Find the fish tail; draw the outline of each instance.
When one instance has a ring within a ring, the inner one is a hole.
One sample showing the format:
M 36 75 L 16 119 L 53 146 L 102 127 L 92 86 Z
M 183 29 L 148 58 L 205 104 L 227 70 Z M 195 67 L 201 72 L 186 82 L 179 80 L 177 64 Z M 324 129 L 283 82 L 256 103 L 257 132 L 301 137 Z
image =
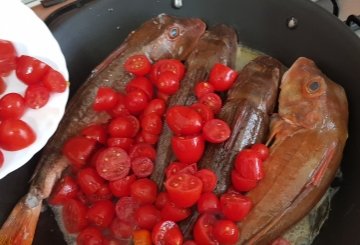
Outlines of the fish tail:
M 28 207 L 26 204 L 26 197 L 23 197 L 17 204 L 12 211 L 10 215 L 2 226 L 0 230 L 0 245 L 31 245 L 34 237 L 35 231 L 38 221 L 41 209 L 41 205 L 42 201 L 38 202 L 36 206 L 32 207 Z

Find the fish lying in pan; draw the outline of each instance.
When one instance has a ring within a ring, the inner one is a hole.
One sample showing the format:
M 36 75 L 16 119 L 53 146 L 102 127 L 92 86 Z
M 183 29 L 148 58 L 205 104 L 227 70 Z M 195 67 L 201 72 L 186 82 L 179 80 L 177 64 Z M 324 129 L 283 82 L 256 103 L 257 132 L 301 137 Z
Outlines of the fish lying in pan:
M 279 110 L 277 119 L 272 123 L 270 141 L 273 141 L 270 148 L 270 157 L 263 163 L 266 176 L 255 189 L 251 190 L 247 195 L 253 202 L 253 208 L 246 218 L 239 225 L 241 235 L 239 244 L 269 244 L 308 213 L 325 193 L 334 177 L 341 161 L 343 149 L 348 135 L 347 129 L 348 119 L 348 106 L 346 96 L 343 88 L 326 77 L 316 66 L 314 62 L 306 58 L 299 58 L 284 75 L 281 84 L 281 91 L 279 97 Z
M 4 245 L 7 244 L 31 244 L 41 208 L 42 201 L 49 196 L 54 184 L 68 165 L 68 161 L 61 153 L 62 146 L 68 138 L 78 133 L 79 130 L 90 123 L 97 123 L 106 122 L 110 117 L 105 113 L 98 113 L 92 110 L 92 106 L 98 86 L 110 86 L 117 90 L 123 90 L 126 84 L 132 78 L 123 68 L 124 61 L 129 57 L 135 54 L 141 53 L 147 55 L 150 60 L 154 61 L 164 58 L 173 58 L 183 60 L 188 56 L 204 32 L 206 27 L 205 23 L 198 19 L 182 19 L 162 14 L 142 24 L 136 31 L 130 34 L 120 47 L 116 50 L 97 67 L 89 78 L 73 97 L 69 104 L 65 115 L 56 133 L 47 145 L 39 162 L 31 184 L 29 192 L 21 199 L 13 210 L 11 214 L 0 230 L 0 244 Z

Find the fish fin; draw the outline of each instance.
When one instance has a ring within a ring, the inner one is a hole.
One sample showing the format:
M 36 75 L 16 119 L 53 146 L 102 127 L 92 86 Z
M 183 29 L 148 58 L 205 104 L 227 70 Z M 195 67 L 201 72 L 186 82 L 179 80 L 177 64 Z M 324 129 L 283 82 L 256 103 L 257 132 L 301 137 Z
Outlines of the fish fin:
M 34 237 L 35 231 L 39 217 L 41 209 L 41 202 L 36 206 L 32 208 L 28 207 L 25 203 L 27 197 L 23 197 L 17 204 L 12 211 L 10 215 L 7 219 L 3 225 L 0 230 L 0 245 L 31 245 Z
M 266 145 L 267 146 L 271 145 L 272 143 L 275 139 L 278 134 L 283 130 L 284 126 L 284 121 L 278 116 L 280 115 L 274 114 L 271 118 L 270 125 L 271 131 L 270 129 L 271 134 L 269 135 L 267 140 Z

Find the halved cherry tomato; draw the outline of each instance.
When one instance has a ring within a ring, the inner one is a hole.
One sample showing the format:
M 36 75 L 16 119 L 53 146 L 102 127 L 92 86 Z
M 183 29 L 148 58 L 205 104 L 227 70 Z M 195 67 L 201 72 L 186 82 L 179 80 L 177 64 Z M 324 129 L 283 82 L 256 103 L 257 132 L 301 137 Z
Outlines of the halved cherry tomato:
M 90 195 L 95 193 L 104 185 L 104 181 L 93 168 L 84 168 L 79 171 L 77 175 L 77 181 L 79 185 L 81 190 L 87 195 Z
M 111 200 L 103 200 L 101 201 L 96 202 L 91 206 L 90 206 L 87 212 L 87 218 L 91 224 L 103 228 L 108 227 L 111 223 L 115 214 L 115 207 Z
M 268 158 L 269 154 L 269 149 L 266 145 L 259 143 L 252 145 L 251 148 L 253 150 L 259 154 L 262 161 L 264 161 Z
M 152 230 L 152 229 L 160 220 L 160 212 L 154 205 L 150 204 L 146 204 L 138 208 L 135 212 L 135 218 L 138 226 L 143 229 Z
M 130 113 L 128 109 L 126 107 L 126 96 L 122 93 L 117 93 L 117 98 L 118 96 L 117 102 L 115 106 L 109 110 L 107 110 L 107 113 L 113 118 L 119 117 L 122 116 L 126 116 L 130 115 Z
M 162 116 L 163 116 L 166 110 L 166 105 L 164 100 L 157 98 L 152 100 L 151 100 L 147 106 L 144 110 L 143 112 L 143 116 L 144 116 L 151 113 L 155 113 L 161 117 Z
M 54 188 L 48 201 L 51 205 L 62 205 L 67 201 L 73 198 L 76 198 L 77 194 L 78 194 L 79 188 L 77 184 L 73 178 L 69 176 L 64 176 L 63 178 L 58 181 L 54 187 Z
M 4 156 L 2 151 L 0 151 L 0 169 L 3 165 L 4 161 Z
M 176 77 L 178 81 L 181 81 L 184 76 L 185 72 L 185 66 L 179 60 L 173 59 L 164 59 L 157 61 L 152 67 L 152 68 L 150 72 L 150 79 L 154 82 L 158 80 L 160 74 L 162 74 L 166 72 L 172 72 Z
M 234 189 L 240 192 L 247 192 L 255 188 L 257 184 L 257 181 L 255 180 L 243 178 L 236 170 L 232 170 L 231 175 L 231 179 Z
M 109 133 L 112 137 L 127 138 L 131 138 L 135 136 L 138 132 L 140 127 L 140 124 L 137 118 L 131 115 L 129 116 L 118 117 L 113 119 L 112 119 L 108 127 L 108 131 Z
M 198 168 L 197 163 L 192 163 L 190 164 L 186 164 L 186 166 L 178 171 L 178 173 L 188 173 L 186 174 L 194 175 L 198 170 Z
M 101 232 L 98 228 L 94 227 L 87 227 L 78 234 L 76 241 L 77 245 L 102 245 L 103 243 L 103 236 Z
M 24 95 L 25 103 L 27 106 L 33 109 L 37 109 L 41 108 L 47 104 L 49 100 L 50 96 L 50 91 L 44 86 L 40 84 L 30 84 L 27 88 Z
M 110 147 L 119 147 L 123 149 L 128 152 L 132 145 L 133 145 L 134 141 L 132 138 L 125 138 L 113 137 L 109 137 L 107 140 L 107 145 Z
M 191 135 L 199 133 L 201 130 L 203 125 L 201 116 L 193 109 L 191 107 L 185 106 L 173 106 L 167 111 L 166 116 L 166 121 L 170 129 L 177 135 Z
M 211 83 L 204 81 L 196 84 L 194 89 L 196 97 L 199 98 L 203 96 L 204 94 L 209 93 L 213 93 L 214 91 L 214 87 Z
M 157 198 L 154 205 L 156 205 L 154 206 L 160 210 L 169 202 L 169 198 L 168 197 L 167 192 L 159 192 L 157 196 Z
M 218 63 L 213 66 L 210 72 L 209 77 L 209 83 L 213 85 L 215 90 L 218 91 L 224 91 L 228 90 L 232 86 L 236 79 L 238 75 L 238 73 L 234 70 L 233 70 L 229 67 Z
M 141 122 L 141 126 L 143 130 L 144 131 L 151 134 L 157 135 L 161 133 L 162 129 L 163 126 L 161 117 L 158 114 L 154 112 L 152 113 L 150 113 L 142 117 Z
M 75 233 L 79 232 L 84 229 L 87 225 L 88 223 L 86 217 L 87 208 L 81 201 L 74 199 L 69 199 L 64 205 L 62 214 L 63 218 L 63 222 L 66 229 L 69 233 Z
M 5 82 L 1 76 L 0 79 L 0 95 L 4 93 L 6 89 L 7 86 Z
M 86 127 L 81 130 L 81 133 L 84 137 L 95 140 L 100 143 L 103 144 L 105 144 L 107 139 L 107 134 L 105 126 L 97 124 L 93 124 Z
M 145 55 L 139 54 L 138 55 L 134 55 L 127 58 L 124 64 L 124 69 L 128 72 L 133 74 L 137 76 L 143 76 L 150 72 L 151 68 L 151 64 L 149 60 Z
M 143 130 L 139 133 L 138 137 L 140 138 L 137 138 L 137 142 L 141 142 L 146 143 L 153 145 L 154 145 L 158 142 L 159 138 L 159 134 L 153 134 L 146 132 Z
M 109 187 L 111 191 L 114 196 L 119 197 L 129 196 L 130 194 L 130 187 L 133 182 L 135 182 L 136 178 L 135 175 L 129 175 L 124 178 L 113 181 L 112 180 L 109 184 Z
M 61 73 L 55 70 L 50 67 L 42 79 L 42 82 L 47 89 L 52 92 L 61 93 L 65 91 L 68 85 L 65 79 Z
M 223 194 L 220 198 L 220 204 L 221 210 L 224 216 L 228 219 L 237 222 L 243 220 L 250 211 L 252 207 L 252 202 L 250 198 L 239 193 L 233 192 L 229 193 L 227 193 Z
M 203 192 L 212 192 L 215 188 L 217 184 L 217 176 L 214 171 L 213 171 L 209 169 L 202 169 L 195 173 L 195 176 L 199 177 L 203 183 Z
M 201 158 L 204 152 L 205 146 L 205 142 L 202 136 L 203 135 L 197 135 L 193 136 L 173 136 L 171 140 L 172 148 L 173 151 L 175 155 L 180 162 L 186 163 L 188 164 L 198 162 Z M 191 154 L 188 153 L 191 152 Z
M 134 90 L 128 93 L 127 94 L 125 98 L 125 104 L 130 113 L 135 115 L 138 114 L 144 110 L 148 104 L 149 99 L 145 92 L 141 91 L 143 90 L 136 89 L 138 90 Z
M 148 97 L 148 99 L 152 99 L 152 98 L 154 94 L 154 90 L 153 85 L 149 79 L 145 77 L 136 77 L 134 78 L 128 82 L 125 89 L 126 93 L 130 93 L 130 92 L 138 90 L 142 90 Z
M 151 235 L 150 231 L 143 229 L 139 230 L 137 230 L 133 232 L 133 244 L 136 245 L 152 245 L 151 236 Z
M 32 144 L 36 140 L 36 136 L 34 132 L 30 126 L 25 122 L 19 119 L 8 119 L 1 122 L 0 127 L 0 147 L 8 151 L 15 151 L 20 150 Z
M 169 95 L 171 95 L 175 93 L 179 90 L 180 86 L 180 81 L 178 80 L 178 76 L 174 74 L 171 72 L 167 71 L 159 75 L 157 80 L 155 83 L 156 86 L 159 92 Z
M 183 244 L 183 236 L 180 229 L 176 223 L 172 221 L 163 221 L 158 223 L 157 223 L 153 229 L 152 234 L 152 240 L 154 244 L 179 245 Z
M 17 58 L 16 70 L 16 74 L 19 79 L 23 82 L 28 85 L 37 83 L 41 82 L 42 79 L 50 67 L 48 65 L 41 61 L 33 57 L 32 57 L 25 55 L 21 55 L 21 56 Z
M 175 205 L 179 207 L 186 208 L 191 206 L 195 204 L 199 199 L 203 188 L 203 184 L 200 178 L 189 174 L 184 173 L 181 173 L 170 176 L 166 181 L 165 184 L 166 191 L 167 190 L 170 201 L 174 202 Z
M 121 148 L 117 147 L 109 147 L 103 150 L 102 150 L 96 160 L 96 169 L 99 175 L 103 178 L 107 180 L 112 181 L 123 178 L 128 175 L 131 166 L 130 159 L 126 151 Z
M 196 244 L 211 245 L 218 245 L 219 243 L 215 239 L 213 235 L 213 226 L 216 222 L 216 218 L 214 214 L 203 213 L 198 219 L 195 224 L 193 232 L 194 240 Z
M 115 218 L 111 224 L 110 227 L 110 229 L 114 237 L 121 240 L 123 239 L 127 239 L 131 238 L 132 235 L 134 230 L 136 229 L 136 225 L 134 223 L 130 223 L 119 219 L 120 218 Z
M 213 229 L 213 235 L 216 240 L 221 244 L 225 244 L 229 245 L 236 244 L 240 237 L 238 228 L 236 224 L 233 221 L 229 220 L 219 220 L 215 222 Z
M 138 157 L 147 157 L 151 159 L 153 161 L 155 161 L 156 155 L 156 151 L 154 147 L 150 144 L 144 143 L 137 143 L 131 147 L 129 151 L 129 155 L 131 159 Z
M 99 190 L 98 190 L 94 193 L 90 195 L 87 195 L 87 199 L 92 203 L 95 203 L 99 201 L 109 200 L 113 197 L 110 189 L 108 185 L 106 184 L 105 184 L 101 186 Z
M 130 189 L 130 196 L 132 197 L 141 204 L 151 204 L 155 202 L 157 197 L 157 193 L 158 189 L 156 183 L 152 180 L 147 178 L 143 178 L 137 180 L 131 184 Z
M 179 162 L 174 162 L 170 163 L 165 169 L 165 173 L 167 179 L 168 178 L 173 175 L 178 173 L 181 169 L 185 168 L 188 164 L 183 163 Z
M 99 87 L 93 105 L 93 110 L 96 111 L 107 111 L 113 109 L 117 104 L 119 99 L 119 95 L 118 94 L 113 88 L 109 87 Z
M 264 177 L 263 164 L 260 156 L 258 153 L 251 149 L 247 149 L 240 151 L 236 157 L 235 162 L 235 168 L 241 176 L 247 179 L 254 180 L 260 180 Z
M 210 192 L 205 192 L 207 193 L 203 193 L 200 197 L 197 204 L 197 208 L 199 213 L 219 213 L 220 211 L 220 202 L 216 195 L 214 193 Z
M 151 175 L 154 169 L 154 164 L 152 160 L 150 158 L 146 157 L 136 157 L 131 160 L 131 168 L 136 177 L 142 178 L 147 177 Z
M 5 77 L 9 75 L 11 71 L 15 69 L 16 67 L 16 50 L 14 46 L 11 41 L 3 40 L 0 39 L 0 77 Z
M 220 119 L 211 119 L 204 124 L 203 131 L 203 135 L 206 141 L 213 143 L 221 143 L 225 141 L 230 137 L 231 131 L 230 127 L 229 126 L 226 122 Z
M 74 167 L 79 168 L 85 165 L 87 161 L 93 152 L 96 146 L 96 141 L 92 139 L 87 138 L 80 136 L 76 136 L 71 138 L 66 141 L 63 147 L 63 154 L 69 159 L 71 163 Z
M 140 206 L 139 202 L 138 202 L 132 197 L 121 197 L 117 202 L 115 208 L 116 214 L 119 219 L 129 223 L 130 224 L 134 224 L 136 223 L 135 216 L 134 217 L 135 212 Z
M 177 222 L 181 221 L 185 219 L 191 215 L 191 210 L 188 208 L 182 208 L 178 207 L 173 203 L 168 201 L 163 207 L 161 210 L 161 216 L 162 220 L 168 220 L 172 221 Z
M 21 117 L 24 113 L 26 108 L 25 105 L 25 101 L 23 97 L 20 94 L 16 93 L 9 93 L 5 95 L 0 99 L 0 117 L 2 120 L 11 118 L 16 119 L 21 118 Z
M 208 121 L 214 118 L 214 114 L 210 107 L 206 106 L 205 104 L 199 103 L 195 103 L 191 105 L 191 108 L 195 110 L 195 111 L 199 113 L 199 114 L 202 118 L 202 120 L 203 124 Z
M 214 93 L 208 93 L 199 98 L 199 103 L 201 103 L 209 107 L 214 113 L 215 114 L 217 114 L 220 110 L 222 106 L 222 101 L 219 95 L 218 95 Z

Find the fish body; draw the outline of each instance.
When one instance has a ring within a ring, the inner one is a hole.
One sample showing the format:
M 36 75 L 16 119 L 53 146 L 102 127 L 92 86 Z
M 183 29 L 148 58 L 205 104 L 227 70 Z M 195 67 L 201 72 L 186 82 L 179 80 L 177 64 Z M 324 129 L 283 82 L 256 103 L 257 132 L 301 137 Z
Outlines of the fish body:
M 261 180 L 256 188 L 246 194 L 253 202 L 253 208 L 245 219 L 239 223 L 241 234 L 239 244 L 269 244 L 302 218 L 311 210 L 326 192 L 338 169 L 348 134 L 347 130 L 348 118 L 348 106 L 344 89 L 324 75 L 311 60 L 302 57 L 297 59 L 283 77 L 280 88 L 278 116 L 272 124 L 269 140 L 273 141 L 270 150 L 270 156 L 264 163 L 265 178 Z
M 31 244 L 41 208 L 42 201 L 49 196 L 55 183 L 69 163 L 67 159 L 62 155 L 61 150 L 63 145 L 68 138 L 78 134 L 83 127 L 90 124 L 106 122 L 110 117 L 105 113 L 100 113 L 93 111 L 92 104 L 96 95 L 98 86 L 109 86 L 119 91 L 124 89 L 126 84 L 132 77 L 123 68 L 124 61 L 129 57 L 135 54 L 144 54 L 152 61 L 164 58 L 171 58 L 183 60 L 187 57 L 205 31 L 206 25 L 199 19 L 183 18 L 179 18 L 162 14 L 142 24 L 137 30 L 131 33 L 122 44 L 95 69 L 85 83 L 83 84 L 70 101 L 64 116 L 59 126 L 57 131 L 48 143 L 44 150 L 33 177 L 29 192 L 22 198 L 13 210 L 11 214 L 0 230 L 0 245 L 11 244 Z

